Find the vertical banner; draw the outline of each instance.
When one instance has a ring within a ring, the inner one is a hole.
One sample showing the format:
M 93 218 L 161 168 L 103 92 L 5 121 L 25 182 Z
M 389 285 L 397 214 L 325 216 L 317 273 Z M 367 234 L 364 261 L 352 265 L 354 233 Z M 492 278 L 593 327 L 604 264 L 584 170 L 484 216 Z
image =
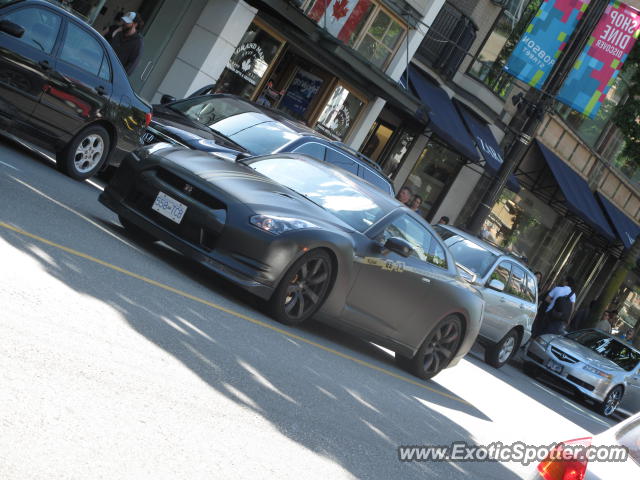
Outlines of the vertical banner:
M 612 0 L 609 4 L 590 37 L 587 44 L 576 61 L 558 94 L 557 99 L 574 109 L 592 118 L 596 115 L 620 71 L 640 32 L 640 13 L 634 9 L 625 4 Z
M 590 0 L 545 0 L 518 42 L 504 67 L 505 71 L 533 87 L 542 88 L 559 56 L 566 46 L 568 40 L 589 4 Z

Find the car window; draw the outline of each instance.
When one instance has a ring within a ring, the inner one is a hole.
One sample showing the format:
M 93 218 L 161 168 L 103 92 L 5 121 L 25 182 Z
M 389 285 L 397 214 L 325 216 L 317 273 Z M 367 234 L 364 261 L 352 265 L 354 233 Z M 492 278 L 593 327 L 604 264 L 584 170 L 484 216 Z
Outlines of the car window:
M 49 55 L 52 52 L 61 24 L 61 17 L 47 9 L 34 7 L 28 7 L 15 10 L 1 17 L 3 20 L 7 20 L 23 27 L 25 31 L 22 37 L 16 39 Z
M 536 298 L 537 289 L 534 277 L 527 272 L 526 279 L 526 300 L 535 304 Z
M 637 367 L 640 360 L 640 351 L 633 349 L 614 338 L 596 330 L 590 329 L 588 330 L 580 330 L 566 335 L 566 337 L 571 339 L 604 357 L 612 361 L 625 370 L 630 371 Z
M 526 298 L 526 275 L 524 270 L 520 267 L 516 265 L 513 265 L 510 279 L 505 290 L 508 294 L 524 299 Z
M 272 156 L 253 160 L 247 160 L 246 164 L 250 167 L 269 178 L 299 193 L 315 204 L 321 207 L 358 231 L 363 232 L 376 223 L 388 212 L 377 202 L 375 197 L 360 189 L 358 184 L 347 175 L 317 162 L 299 158 L 292 158 Z
M 504 284 L 506 290 L 508 283 L 509 279 L 512 265 L 510 262 L 501 262 L 495 269 L 491 275 L 490 280 L 498 280 Z
M 630 457 L 640 466 L 640 417 L 637 420 L 633 421 L 627 425 L 616 434 L 617 439 L 619 444 L 627 448 Z
M 263 155 L 271 153 L 284 146 L 290 142 L 299 138 L 299 134 L 289 129 L 285 126 L 277 122 L 264 122 L 244 129 L 228 136 L 224 129 L 222 133 L 247 150 L 257 155 Z M 221 123 L 238 120 L 245 114 L 241 114 L 227 119 Z M 217 129 L 215 123 L 211 128 Z
M 380 175 L 366 167 L 361 167 L 362 171 L 362 178 L 366 181 L 377 187 L 387 193 L 392 193 L 392 188 L 387 180 L 386 180 Z
M 292 150 L 294 151 L 292 152 L 306 154 L 321 161 L 325 161 L 325 154 L 326 148 L 322 145 L 318 143 L 314 142 L 309 142 L 301 145 Z
M 327 148 L 327 151 L 325 159 L 327 162 L 332 164 L 352 173 L 357 175 L 358 171 L 358 163 L 351 158 L 346 155 L 339 152 L 331 148 Z
M 473 272 L 479 277 L 484 277 L 495 263 L 497 256 L 479 245 L 458 235 L 454 235 L 445 239 L 445 244 L 453 256 L 455 261 Z
M 426 228 L 408 214 L 403 214 L 388 225 L 380 235 L 378 239 L 382 244 L 392 237 L 400 238 L 408 242 L 414 249 L 412 256 L 420 260 L 431 263 L 440 267 L 446 268 L 446 259 L 444 251 L 437 241 Z
M 97 40 L 89 33 L 72 22 L 69 22 L 65 37 L 59 57 L 60 59 L 85 71 L 95 76 L 100 76 L 101 70 L 103 65 L 106 61 L 106 54 L 104 50 Z

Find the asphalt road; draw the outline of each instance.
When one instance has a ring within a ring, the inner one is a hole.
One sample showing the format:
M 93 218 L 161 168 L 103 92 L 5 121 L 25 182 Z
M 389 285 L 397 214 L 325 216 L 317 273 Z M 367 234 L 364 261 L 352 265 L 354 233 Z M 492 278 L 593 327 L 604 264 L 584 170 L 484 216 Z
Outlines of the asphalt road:
M 419 381 L 396 368 L 390 352 L 316 323 L 300 329 L 284 327 L 263 314 L 259 302 L 161 244 L 141 245 L 127 235 L 113 214 L 97 202 L 101 182 L 75 182 L 57 172 L 52 163 L 2 139 L 0 144 L 0 479 L 76 478 L 80 479 L 355 478 L 389 478 L 517 479 L 531 468 L 514 463 L 399 462 L 399 445 L 445 445 L 457 441 L 478 444 L 523 442 L 542 445 L 601 432 L 613 423 L 549 386 L 532 380 L 510 365 L 496 371 L 473 354 L 428 382 Z

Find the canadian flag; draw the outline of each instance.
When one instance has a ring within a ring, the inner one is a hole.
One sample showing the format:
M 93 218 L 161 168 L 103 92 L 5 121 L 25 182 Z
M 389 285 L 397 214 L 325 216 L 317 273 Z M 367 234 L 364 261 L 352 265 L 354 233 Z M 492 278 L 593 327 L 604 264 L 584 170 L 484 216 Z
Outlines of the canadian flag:
M 348 44 L 352 35 L 360 23 L 366 20 L 366 15 L 371 5 L 371 0 L 316 0 L 308 14 L 309 18 L 315 21 L 335 37 Z

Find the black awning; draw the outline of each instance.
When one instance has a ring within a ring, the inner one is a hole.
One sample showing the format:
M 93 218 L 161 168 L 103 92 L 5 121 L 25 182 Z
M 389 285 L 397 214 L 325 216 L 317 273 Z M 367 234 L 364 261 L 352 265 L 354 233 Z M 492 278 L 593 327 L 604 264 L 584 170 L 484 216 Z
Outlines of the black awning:
M 454 101 L 462 117 L 478 148 L 485 160 L 485 167 L 493 176 L 497 176 L 503 162 L 503 152 L 487 123 L 479 118 L 465 106 L 459 102 Z M 516 177 L 512 173 L 507 180 L 507 188 L 516 193 L 520 191 L 521 187 Z
M 414 68 L 409 68 L 409 80 L 413 89 L 420 99 L 428 109 L 429 119 L 428 127 L 439 137 L 447 143 L 460 154 L 473 161 L 480 161 L 480 156 L 470 135 L 466 128 L 460 115 L 450 98 L 444 90 L 429 80 Z
M 625 248 L 629 249 L 640 232 L 640 227 L 630 218 L 603 195 L 598 191 L 596 195 L 603 207 L 603 209 L 609 218 L 618 236 Z
M 567 164 L 538 140 L 535 141 L 555 178 L 565 198 L 567 208 L 608 239 L 614 241 L 616 236 L 611 229 L 602 208 L 599 206 L 597 201 L 587 182 L 579 175 Z

